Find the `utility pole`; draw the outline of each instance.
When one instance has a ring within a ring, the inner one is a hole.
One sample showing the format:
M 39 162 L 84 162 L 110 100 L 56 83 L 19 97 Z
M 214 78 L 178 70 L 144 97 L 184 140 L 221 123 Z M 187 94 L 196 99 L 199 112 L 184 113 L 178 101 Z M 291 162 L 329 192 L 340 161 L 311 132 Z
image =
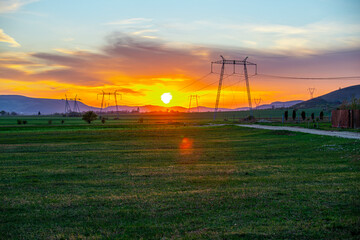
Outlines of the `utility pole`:
M 217 95 L 214 112 L 214 121 L 216 118 L 216 114 L 218 110 L 218 108 L 220 97 L 224 72 L 226 63 L 227 64 L 232 64 L 233 66 L 233 73 L 235 73 L 235 65 L 243 65 L 244 67 L 244 72 L 247 90 L 249 108 L 250 112 L 250 116 L 253 116 L 250 87 L 249 82 L 247 69 L 247 65 L 254 65 L 255 67 L 255 74 L 257 74 L 257 64 L 253 63 L 247 61 L 248 56 L 243 60 L 226 60 L 223 56 L 219 56 L 223 59 L 222 60 L 211 62 L 211 71 L 212 73 L 213 64 L 220 64 L 222 65 L 220 75 L 219 83 L 218 88 Z
M 190 112 L 191 108 L 192 99 L 195 99 L 196 100 L 196 104 L 198 112 L 199 112 L 198 98 L 201 98 L 197 95 L 190 95 L 189 98 L 189 105 L 188 112 Z
M 308 90 L 310 94 L 310 99 L 313 99 L 313 94 L 315 90 L 315 88 L 308 88 Z
M 116 109 L 118 117 L 119 117 L 118 105 L 117 100 L 117 96 L 120 96 L 120 99 L 122 99 L 122 94 L 117 93 L 117 90 L 113 91 L 115 92 L 104 92 L 103 90 L 101 94 L 97 94 L 99 95 L 97 96 L 102 95 L 102 99 L 100 112 L 100 116 L 101 118 L 103 108 L 106 107 L 106 104 L 104 105 L 105 94 L 107 96 L 109 96 L 109 101 L 110 99 L 110 98 L 113 95 L 115 99 Z

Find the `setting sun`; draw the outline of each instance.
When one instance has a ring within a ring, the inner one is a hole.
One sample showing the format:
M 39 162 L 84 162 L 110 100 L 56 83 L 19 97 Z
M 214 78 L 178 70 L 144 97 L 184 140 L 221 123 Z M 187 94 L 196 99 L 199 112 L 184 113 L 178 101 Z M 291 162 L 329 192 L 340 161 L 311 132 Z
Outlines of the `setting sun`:
M 161 100 L 166 104 L 167 104 L 172 100 L 172 96 L 171 93 L 165 93 L 161 95 Z

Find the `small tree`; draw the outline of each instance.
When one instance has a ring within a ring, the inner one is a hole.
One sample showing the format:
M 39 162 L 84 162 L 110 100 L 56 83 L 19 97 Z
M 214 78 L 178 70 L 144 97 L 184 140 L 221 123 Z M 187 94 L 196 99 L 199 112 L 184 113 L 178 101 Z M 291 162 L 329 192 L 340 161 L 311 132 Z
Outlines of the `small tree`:
M 320 120 L 323 120 L 324 116 L 324 112 L 322 111 L 321 111 L 319 116 Z
M 97 114 L 95 112 L 91 111 L 89 111 L 85 112 L 82 116 L 82 119 L 88 123 L 90 124 L 93 121 L 97 119 Z
M 287 109 L 284 113 L 284 116 L 286 122 L 288 119 L 288 112 Z
M 313 121 L 315 117 L 314 113 L 311 113 L 311 118 Z
M 306 119 L 306 115 L 305 111 L 302 111 L 301 113 L 301 117 L 303 121 Z
M 105 124 L 106 120 L 103 116 L 101 119 L 102 124 Z
M 295 120 L 296 118 L 296 112 L 295 108 L 292 112 L 292 119 Z

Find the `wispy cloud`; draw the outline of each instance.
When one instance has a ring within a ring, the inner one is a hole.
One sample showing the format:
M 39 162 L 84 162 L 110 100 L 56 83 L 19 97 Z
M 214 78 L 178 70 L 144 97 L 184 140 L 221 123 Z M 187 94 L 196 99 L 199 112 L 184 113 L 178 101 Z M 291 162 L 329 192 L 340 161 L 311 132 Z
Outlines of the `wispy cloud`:
M 126 99 L 135 104 L 145 102 L 152 98 L 158 98 L 163 91 L 172 91 L 187 101 L 187 93 L 201 89 L 217 79 L 218 75 L 214 74 L 197 82 L 184 91 L 177 90 L 191 83 L 196 79 L 210 72 L 210 62 L 219 59 L 219 54 L 223 55 L 228 59 L 237 59 L 247 56 L 259 66 L 259 73 L 276 75 L 317 76 L 355 75 L 359 74 L 358 65 L 359 50 L 347 52 L 339 52 L 329 55 L 310 54 L 306 57 L 265 52 L 252 49 L 201 47 L 193 45 L 186 45 L 176 44 L 164 40 L 144 39 L 143 36 L 116 32 L 106 38 L 107 43 L 96 52 L 89 52 L 72 49 L 57 49 L 53 52 L 36 52 L 25 54 L 0 53 L 0 78 L 2 82 L 6 82 L 9 90 L 16 92 L 19 86 L 28 88 L 28 92 L 37 90 L 39 84 L 54 87 L 58 89 L 71 89 L 82 97 L 87 96 L 92 99 L 102 90 L 112 91 L 116 89 L 126 94 Z M 259 77 L 252 79 L 252 89 L 256 92 L 266 88 L 269 92 L 278 91 L 286 92 L 286 88 L 293 86 L 290 82 L 280 82 L 275 79 L 263 79 Z M 283 37 L 276 42 L 279 52 L 286 52 L 294 46 L 305 51 L 306 39 Z M 211 93 L 216 93 L 216 83 L 203 91 Z M 239 80 L 228 78 L 224 84 L 229 84 Z M 218 72 L 215 66 L 214 72 Z M 278 85 L 282 86 L 280 91 Z M 269 96 L 270 99 L 276 96 Z M 232 72 L 232 68 L 227 69 Z M 95 100 L 91 100 L 95 104 Z
M 0 29 L 0 42 L 5 42 L 10 44 L 10 47 L 19 47 L 21 46 L 17 41 L 16 43 L 15 39 L 5 33 L 4 33 L 3 29 Z
M 262 51 L 270 51 L 282 54 L 298 53 L 307 54 L 319 53 L 330 49 L 335 50 L 344 50 L 356 47 L 360 47 L 360 24 L 341 22 L 322 21 L 298 26 L 284 24 L 252 23 L 246 23 L 236 24 L 224 21 L 215 22 L 211 21 L 175 22 L 170 21 L 165 24 L 156 26 L 160 32 L 167 32 L 167 39 L 186 42 L 190 41 L 197 44 L 205 44 L 209 46 L 213 45 L 218 46 L 220 41 L 222 46 L 232 47 L 255 48 Z M 296 41 L 288 41 L 293 38 Z M 217 34 L 208 34 L 215 32 Z
M 106 23 L 106 25 L 125 25 L 140 24 L 146 22 L 151 22 L 152 20 L 153 19 L 143 18 L 128 18 L 130 19 L 126 19 L 110 22 Z
M 158 30 L 154 29 L 143 29 L 145 30 L 140 30 L 132 33 L 135 35 L 142 35 L 144 33 L 151 33 L 158 32 Z
M 14 12 L 21 8 L 23 6 L 30 3 L 38 1 L 39 0 L 1 0 L 0 3 L 0 13 L 3 13 Z

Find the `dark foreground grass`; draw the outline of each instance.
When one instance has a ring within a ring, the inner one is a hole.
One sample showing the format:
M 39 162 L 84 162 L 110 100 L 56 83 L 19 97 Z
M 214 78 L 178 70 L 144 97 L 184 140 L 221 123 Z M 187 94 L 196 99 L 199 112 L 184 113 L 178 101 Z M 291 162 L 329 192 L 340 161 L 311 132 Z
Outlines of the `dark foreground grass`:
M 137 128 L 132 127 L 93 129 L 50 131 L 39 131 L 8 131 L 0 133 L 0 230 L 2 239 L 198 239 L 357 239 L 360 233 L 360 185 L 360 141 L 280 131 L 269 131 L 228 126 L 218 127 L 194 127 L 149 125 Z

